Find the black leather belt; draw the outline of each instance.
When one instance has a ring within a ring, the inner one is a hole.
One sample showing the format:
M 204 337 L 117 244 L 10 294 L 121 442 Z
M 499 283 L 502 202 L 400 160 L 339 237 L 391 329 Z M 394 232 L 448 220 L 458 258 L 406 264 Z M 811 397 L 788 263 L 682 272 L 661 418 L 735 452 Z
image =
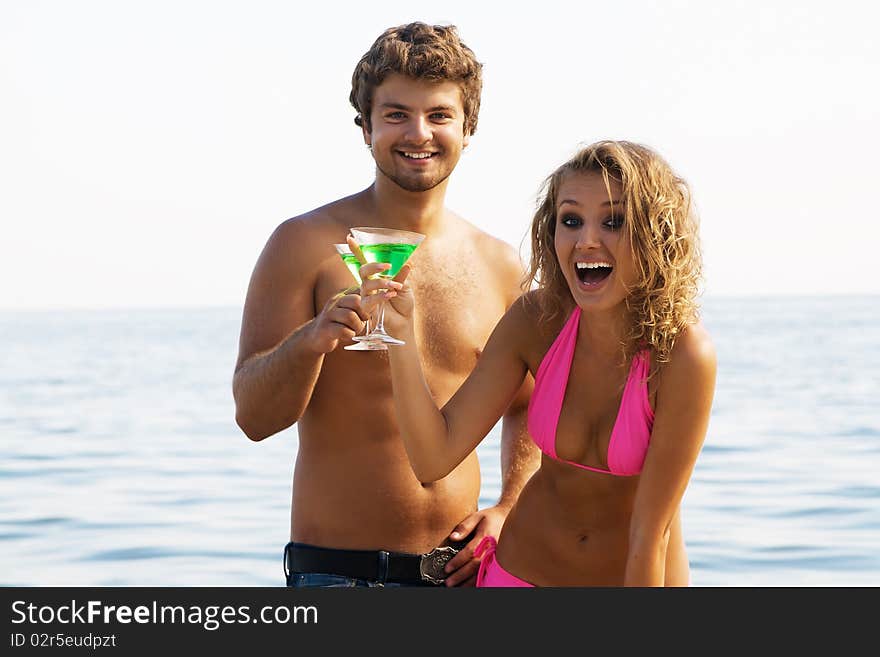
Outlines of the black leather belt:
M 393 552 L 381 550 L 350 550 L 327 548 L 292 542 L 285 546 L 285 571 L 332 574 L 383 583 L 388 582 L 416 584 L 442 584 L 446 576 L 444 566 L 459 550 L 449 546 L 438 547 L 423 555 Z

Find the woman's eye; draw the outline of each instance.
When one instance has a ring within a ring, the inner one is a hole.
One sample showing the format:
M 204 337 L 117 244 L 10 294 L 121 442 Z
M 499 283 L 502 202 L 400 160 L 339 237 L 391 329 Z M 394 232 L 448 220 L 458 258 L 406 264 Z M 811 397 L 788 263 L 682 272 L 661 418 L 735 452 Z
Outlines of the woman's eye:
M 604 222 L 606 226 L 612 230 L 619 230 L 623 226 L 624 220 L 623 216 L 616 215 L 611 217 Z
M 566 226 L 573 227 L 580 226 L 582 223 L 581 218 L 575 215 L 564 215 L 560 220 L 561 224 Z

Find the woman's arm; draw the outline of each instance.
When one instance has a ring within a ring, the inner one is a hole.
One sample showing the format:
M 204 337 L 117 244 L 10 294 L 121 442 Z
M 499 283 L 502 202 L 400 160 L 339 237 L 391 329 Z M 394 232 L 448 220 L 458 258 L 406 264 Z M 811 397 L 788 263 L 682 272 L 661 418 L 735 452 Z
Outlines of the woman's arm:
M 413 470 L 421 482 L 432 482 L 445 477 L 470 453 L 497 423 L 523 384 L 527 367 L 520 353 L 523 331 L 528 322 L 520 301 L 515 302 L 495 327 L 475 368 L 446 405 L 439 411 L 424 377 L 418 355 L 412 319 L 414 306 L 411 292 L 405 287 L 390 298 L 385 319 L 387 327 L 405 341 L 406 345 L 393 347 L 389 351 L 395 404 L 399 426 Z
M 706 435 L 714 392 L 716 373 L 716 360 L 714 348 L 706 331 L 701 325 L 696 325 L 683 332 L 677 341 L 658 387 L 655 417 L 650 444 L 640 478 L 630 525 L 629 546 L 625 577 L 625 586 L 663 586 L 665 578 L 665 565 L 670 526 L 675 517 Z

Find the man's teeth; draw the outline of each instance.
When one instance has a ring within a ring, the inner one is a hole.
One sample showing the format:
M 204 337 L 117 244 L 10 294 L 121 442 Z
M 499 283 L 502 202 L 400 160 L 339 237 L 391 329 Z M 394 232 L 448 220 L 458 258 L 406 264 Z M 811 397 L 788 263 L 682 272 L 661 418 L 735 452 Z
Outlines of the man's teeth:
M 603 262 L 593 262 L 589 263 L 583 262 L 576 262 L 576 269 L 589 269 L 608 268 L 612 268 L 611 264 Z
M 403 156 L 413 159 L 424 159 L 432 156 L 434 153 L 414 153 L 402 152 Z

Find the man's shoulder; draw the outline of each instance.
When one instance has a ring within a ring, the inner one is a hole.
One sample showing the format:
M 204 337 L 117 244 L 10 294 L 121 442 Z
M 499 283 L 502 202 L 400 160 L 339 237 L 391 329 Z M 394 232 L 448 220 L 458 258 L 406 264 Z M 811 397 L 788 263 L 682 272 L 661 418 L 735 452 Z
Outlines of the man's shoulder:
M 351 197 L 346 197 L 326 204 L 285 220 L 278 225 L 275 232 L 282 236 L 289 237 L 295 237 L 299 239 L 319 239 L 324 237 L 329 233 L 335 233 L 345 226 L 344 217 L 348 206 L 352 203 Z
M 326 260 L 328 253 L 332 253 L 332 243 L 343 241 L 347 228 L 344 222 L 346 199 L 340 199 L 283 221 L 277 225 L 267 240 L 260 258 L 261 265 L 274 275 L 283 277 L 294 268 L 303 271 L 315 273 L 321 261 Z
M 484 262 L 505 281 L 510 281 L 512 276 L 517 279 L 517 286 L 525 272 L 523 261 L 515 247 L 507 242 L 479 228 L 467 220 L 459 218 L 463 232 L 467 233 L 467 239 L 474 247 L 474 251 L 480 254 Z
M 333 243 L 342 242 L 348 230 L 347 217 L 352 216 L 354 204 L 350 196 L 326 204 L 285 220 L 276 226 L 267 243 L 267 250 L 289 253 L 293 250 L 301 261 L 314 257 L 322 256 L 325 249 L 331 248 Z
M 464 219 L 459 218 L 464 231 L 470 232 L 470 237 L 478 247 L 484 248 L 495 254 L 501 254 L 507 257 L 518 259 L 518 255 L 515 248 L 507 242 L 489 233 L 470 222 Z

